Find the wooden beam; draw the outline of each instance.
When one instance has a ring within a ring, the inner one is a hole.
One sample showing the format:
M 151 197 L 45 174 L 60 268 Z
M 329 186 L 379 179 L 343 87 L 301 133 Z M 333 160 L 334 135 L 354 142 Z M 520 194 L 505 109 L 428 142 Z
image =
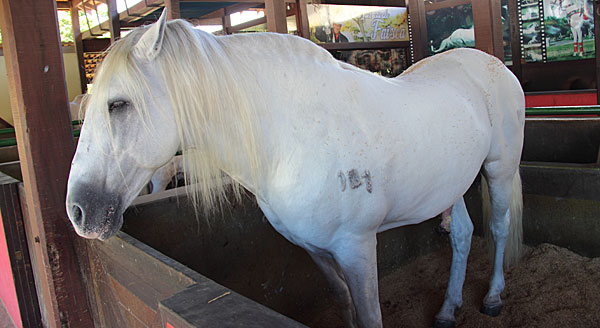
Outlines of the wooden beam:
M 59 33 L 58 32 L 56 0 L 27 0 L 22 1 L 0 0 L 0 17 L 10 96 L 23 178 L 29 220 L 25 224 L 29 233 L 28 238 L 38 293 L 42 304 L 40 308 L 45 327 L 94 327 L 88 305 L 86 291 L 76 255 L 83 250 L 75 247 L 75 235 L 66 214 L 65 205 L 66 186 L 70 164 L 74 149 Z
M 493 44 L 493 55 L 500 59 L 504 63 L 504 43 L 503 38 L 502 15 L 502 7 L 501 0 L 489 0 L 490 4 L 490 8 Z
M 296 0 L 295 8 L 296 10 L 296 18 L 298 35 L 305 38 L 310 39 L 310 32 L 308 18 L 307 7 L 306 0 Z
M 0 213 L 2 217 L 1 223 L 4 229 L 9 256 L 13 274 L 13 278 L 18 301 L 22 327 L 43 327 L 42 323 L 40 310 L 29 253 L 23 218 L 21 205 L 19 201 L 18 183 L 0 185 Z
M 119 39 L 121 34 L 120 17 L 117 8 L 116 0 L 106 0 L 106 2 L 108 9 L 109 22 L 109 26 L 111 37 L 110 37 L 112 44 Z
M 231 27 L 231 20 L 230 15 L 226 15 L 222 17 L 222 22 L 223 30 L 224 34 L 228 35 L 232 34 Z
M 81 89 L 81 93 L 87 93 L 87 81 L 85 73 L 85 67 L 83 55 L 84 51 L 83 46 L 82 36 L 80 28 L 79 15 L 79 9 L 75 6 L 70 9 L 73 37 L 75 49 L 77 56 L 77 60 L 79 75 Z
M 254 7 L 256 7 L 262 4 L 261 2 L 249 2 L 245 3 L 240 3 L 226 7 L 225 10 L 225 15 L 231 15 L 231 14 L 244 11 Z
M 71 1 L 60 1 L 62 2 L 57 2 L 57 10 L 70 10 L 72 7 Z
M 286 6 L 284 0 L 265 0 L 265 9 L 267 21 L 267 31 L 272 32 L 287 34 Z
M 221 18 L 191 18 L 193 19 L 189 19 L 189 21 L 192 25 L 196 26 L 211 25 L 222 25 L 223 23 L 223 19 Z
M 501 9 L 501 0 L 481 0 L 479 1 L 474 1 L 472 5 L 475 34 L 475 40 L 476 48 L 497 57 L 502 60 L 504 58 L 502 42 Z
M 510 22 L 510 35 L 511 49 L 512 61 L 511 70 L 522 84 L 523 81 L 522 66 L 522 57 L 520 39 L 520 34 L 519 17 L 521 14 L 518 9 L 518 0 L 508 0 L 508 14 Z
M 461 5 L 469 4 L 473 1 L 471 0 L 448 0 L 441 2 L 429 3 L 425 5 L 425 11 L 427 12 L 441 9 L 446 8 L 453 7 Z M 480 0 L 474 0 L 477 1 L 482 1 Z
M 408 13 L 410 16 L 412 40 L 413 40 L 413 51 L 414 63 L 424 58 L 429 55 L 426 19 L 425 6 L 423 0 L 408 0 Z
M 176 19 L 181 18 L 180 9 L 180 0 L 165 0 L 164 3 L 165 7 L 167 11 L 167 19 Z
M 473 1 L 472 5 L 475 39 L 476 48 L 489 54 L 494 55 L 502 60 L 504 58 L 501 40 L 502 38 L 501 16 L 500 0 L 480 0 L 478 1 Z
M 110 40 L 105 38 L 101 39 L 93 39 L 83 40 L 83 46 L 84 52 L 101 52 L 106 50 L 110 45 Z
M 231 27 L 231 29 L 232 33 L 233 33 L 255 26 L 259 25 L 264 24 L 267 22 L 266 17 L 263 17 L 256 19 L 240 24 Z

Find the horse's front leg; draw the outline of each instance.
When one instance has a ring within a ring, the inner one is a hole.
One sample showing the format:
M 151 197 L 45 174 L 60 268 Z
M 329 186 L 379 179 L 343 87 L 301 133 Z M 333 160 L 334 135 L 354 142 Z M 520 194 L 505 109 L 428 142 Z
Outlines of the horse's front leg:
M 351 328 L 357 327 L 356 317 L 356 313 L 350 292 L 344 274 L 339 265 L 331 254 L 316 253 L 308 251 L 314 261 L 319 267 L 325 276 L 329 283 L 337 303 L 341 311 L 345 326 Z
M 355 308 L 358 326 L 365 328 L 373 328 L 382 327 L 382 319 L 379 301 L 377 269 L 376 242 L 376 232 L 374 231 L 364 235 L 350 235 L 340 241 L 333 247 L 332 252 L 344 275 L 350 291 Z
M 473 229 L 473 225 L 468 214 L 463 198 L 461 198 L 452 208 L 452 220 L 450 223 L 450 236 L 453 253 L 450 276 L 444 302 L 441 309 L 437 315 L 434 327 L 454 327 L 455 323 L 454 311 L 462 306 L 462 290 L 466 272 L 467 259 L 470 248 Z

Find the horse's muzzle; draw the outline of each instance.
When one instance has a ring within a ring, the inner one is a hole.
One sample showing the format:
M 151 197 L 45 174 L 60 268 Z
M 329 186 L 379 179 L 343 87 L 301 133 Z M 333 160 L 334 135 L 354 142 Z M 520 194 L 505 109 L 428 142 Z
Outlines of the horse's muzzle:
M 91 192 L 97 189 L 84 185 L 80 185 L 73 188 L 70 188 L 67 197 L 66 209 L 69 217 L 77 234 L 84 238 L 105 240 L 115 234 L 121 228 L 123 221 L 122 215 L 123 211 L 121 204 L 120 198 L 111 193 L 103 193 Z

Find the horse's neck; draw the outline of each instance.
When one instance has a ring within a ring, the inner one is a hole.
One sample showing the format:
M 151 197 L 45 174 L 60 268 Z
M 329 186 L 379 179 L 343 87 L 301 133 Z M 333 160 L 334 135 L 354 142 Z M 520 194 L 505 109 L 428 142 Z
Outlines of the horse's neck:
M 266 33 L 251 35 L 229 36 L 219 39 L 224 48 L 226 53 L 237 54 L 237 60 L 242 60 L 235 65 L 246 65 L 257 86 L 254 93 L 250 95 L 259 105 L 256 109 L 256 115 L 258 119 L 257 135 L 261 138 L 258 145 L 262 148 L 264 159 L 264 174 L 267 175 L 274 170 L 273 166 L 279 157 L 284 156 L 285 141 L 281 140 L 293 122 L 299 119 L 304 119 L 300 108 L 299 101 L 306 101 L 317 92 L 330 93 L 334 86 L 325 84 L 324 80 L 318 80 L 319 69 L 327 70 L 328 65 L 331 65 L 331 74 L 335 75 L 336 64 L 339 70 L 340 64 L 328 52 L 306 40 L 284 35 Z M 247 171 L 235 171 L 226 166 L 222 169 L 233 178 L 255 193 Z M 243 156 L 239 155 L 239 160 L 243 160 Z

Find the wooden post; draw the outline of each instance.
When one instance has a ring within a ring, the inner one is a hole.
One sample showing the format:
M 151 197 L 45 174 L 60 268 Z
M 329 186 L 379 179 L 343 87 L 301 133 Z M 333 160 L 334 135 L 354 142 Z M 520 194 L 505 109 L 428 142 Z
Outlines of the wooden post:
M 267 23 L 267 31 L 272 32 L 287 34 L 286 6 L 285 0 L 265 0 L 265 7 Z
M 502 60 L 504 58 L 502 46 L 501 6 L 500 0 L 480 0 L 478 1 L 473 1 L 472 5 L 474 25 L 475 40 L 476 48 L 489 54 L 494 55 Z
M 116 0 L 105 0 L 108 8 L 109 21 L 109 25 L 111 36 L 111 43 L 113 43 L 120 38 L 120 30 L 121 28 L 120 23 L 120 19 L 119 14 L 117 8 Z
M 503 38 L 502 15 L 502 9 L 501 0 L 489 0 L 490 8 L 490 14 L 492 30 L 492 35 L 493 55 L 500 59 L 500 60 L 504 62 L 504 47 Z
M 165 7 L 167 11 L 167 19 L 171 20 L 172 19 L 176 19 L 181 18 L 180 11 L 180 5 L 179 0 L 165 0 L 164 3 Z
M 298 35 L 305 38 L 310 39 L 310 31 L 308 19 L 307 7 L 306 0 L 296 0 L 296 18 Z
M 80 0 L 73 0 L 70 10 L 73 36 L 74 44 L 77 56 L 77 60 L 79 72 L 81 88 L 81 93 L 87 93 L 87 80 L 85 72 L 85 65 L 83 55 L 84 53 L 82 36 L 80 28 L 78 4 Z
M 66 184 L 74 147 L 58 27 L 55 0 L 0 0 L 0 19 L 9 85 L 9 90 L 23 178 L 29 220 L 25 221 L 38 294 L 41 304 L 40 309 L 45 327 L 94 327 L 88 305 L 87 298 L 76 254 L 85 250 L 75 248 L 73 229 L 67 217 L 65 207 Z
M 522 83 L 522 56 L 521 49 L 520 36 L 519 15 L 521 14 L 518 9 L 518 0 L 508 0 L 508 12 L 510 23 L 511 54 L 512 56 L 512 71 L 519 80 Z
M 423 0 L 408 0 L 408 12 L 410 16 L 412 40 L 413 40 L 413 51 L 414 63 L 424 58 L 429 55 L 428 41 L 426 20 L 425 5 Z
M 224 34 L 228 35 L 232 34 L 231 27 L 231 20 L 230 15 L 226 13 L 223 17 L 222 20 L 223 30 Z

